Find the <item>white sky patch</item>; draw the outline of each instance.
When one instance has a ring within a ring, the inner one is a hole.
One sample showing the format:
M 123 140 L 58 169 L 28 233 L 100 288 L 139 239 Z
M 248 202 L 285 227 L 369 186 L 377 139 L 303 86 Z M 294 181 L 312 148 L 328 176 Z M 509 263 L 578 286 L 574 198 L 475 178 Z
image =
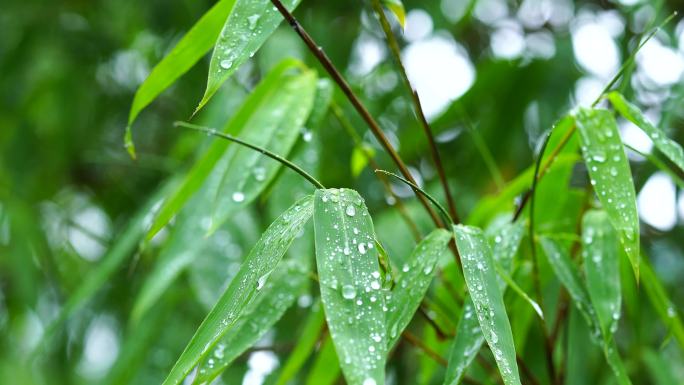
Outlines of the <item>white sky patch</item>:
M 479 0 L 476 4 L 474 11 L 474 16 L 481 21 L 486 24 L 492 24 L 504 18 L 508 15 L 508 8 L 507 4 L 505 0 Z
M 105 246 L 101 244 L 97 238 L 106 239 L 110 231 L 110 226 L 109 219 L 103 210 L 95 206 L 88 206 L 75 213 L 71 220 L 77 225 L 69 227 L 68 234 L 69 241 L 79 255 L 86 260 L 93 261 L 97 260 L 102 256 L 105 251 Z
M 639 193 L 637 198 L 637 202 L 639 213 L 641 220 L 657 229 L 664 231 L 672 229 L 676 225 L 675 194 L 675 186 L 670 177 L 665 172 L 655 172 L 647 181 Z
M 421 9 L 416 9 L 409 11 L 406 17 L 406 24 L 404 34 L 405 39 L 410 42 L 414 42 L 428 37 L 433 32 L 433 23 L 432 19 L 428 13 Z
M 435 117 L 445 109 L 449 103 L 464 94 L 472 85 L 475 79 L 475 70 L 464 48 L 459 45 L 447 36 L 436 35 L 411 44 L 404 49 L 402 56 L 408 76 L 419 94 L 423 105 L 424 111 L 428 119 Z
M 115 321 L 110 317 L 104 316 L 93 319 L 86 332 L 85 339 L 85 345 L 82 358 L 78 365 L 78 370 L 80 374 L 91 379 L 101 378 L 109 369 L 116 359 L 119 352 L 119 340 L 116 331 L 116 326 Z
M 626 120 L 621 119 L 619 122 L 619 127 L 622 139 L 624 143 L 629 145 L 640 152 L 648 154 L 653 149 L 653 144 L 650 138 L 639 128 L 631 122 Z M 640 157 L 635 157 L 632 151 L 628 150 L 627 153 L 632 160 L 644 160 Z
M 620 63 L 620 57 L 618 48 L 614 41 L 609 28 L 604 24 L 594 21 L 584 20 L 572 28 L 572 42 L 576 60 L 583 69 L 596 76 L 603 79 L 607 79 L 614 75 L 619 67 Z
M 248 360 L 248 366 L 249 368 L 243 380 L 242 385 L 259 385 L 263 384 L 266 377 L 269 374 L 278 367 L 279 361 L 277 357 L 273 352 L 265 351 L 258 351 L 251 354 Z
M 652 39 L 644 45 L 637 55 L 638 70 L 644 74 L 647 78 L 658 86 L 668 86 L 680 82 L 684 73 L 684 57 L 682 53 L 665 46 L 656 39 Z
M 504 59 L 514 59 L 521 56 L 525 48 L 525 39 L 521 25 L 516 20 L 506 20 L 497 24 L 497 28 L 492 34 L 490 44 L 494 56 Z
M 551 17 L 554 8 L 552 0 L 525 0 L 518 10 L 517 15 L 518 19 L 528 28 L 535 29 L 542 27 Z
M 464 1 L 460 0 L 442 0 L 440 4 L 440 8 L 443 14 L 449 22 L 455 23 L 459 21 L 464 15 L 468 5 L 468 3 Z
M 580 106 L 589 107 L 600 94 L 604 86 L 604 81 L 592 76 L 585 76 L 578 80 L 575 85 L 575 104 Z
M 554 38 L 550 32 L 542 30 L 542 31 L 526 34 L 525 42 L 527 53 L 531 58 L 549 59 L 555 56 L 556 51 Z
M 385 59 L 387 53 L 383 42 L 363 32 L 356 41 L 352 50 L 352 60 L 349 69 L 355 75 L 360 76 L 364 76 L 371 72 L 375 67 Z

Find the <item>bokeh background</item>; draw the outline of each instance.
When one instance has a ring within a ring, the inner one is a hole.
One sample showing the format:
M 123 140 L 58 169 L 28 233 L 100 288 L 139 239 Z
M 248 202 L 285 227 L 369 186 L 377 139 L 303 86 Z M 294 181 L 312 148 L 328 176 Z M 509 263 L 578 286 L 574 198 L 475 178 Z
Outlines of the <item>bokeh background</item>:
M 188 119 L 205 89 L 208 55 L 141 114 L 133 129 L 139 157 L 130 160 L 123 146 L 123 133 L 134 92 L 150 70 L 211 5 L 211 1 L 168 0 L 28 1 L 3 0 L 0 13 L 0 384 L 159 383 L 207 311 L 216 290 L 201 284 L 211 265 L 196 265 L 182 276 L 155 311 L 159 319 L 150 332 L 146 350 L 127 364 L 120 363 L 132 301 L 165 241 L 163 234 L 142 251 L 132 253 L 129 260 L 65 326 L 40 359 L 28 362 L 31 351 L 43 341 L 44 331 L 71 292 L 91 273 L 133 216 L 165 181 L 187 169 L 208 138 L 172 127 L 172 121 Z M 407 70 L 423 101 L 426 113 L 432 124 L 459 209 L 466 217 L 482 195 L 493 194 L 531 164 L 540 137 L 558 119 L 574 107 L 590 104 L 634 49 L 640 36 L 674 11 L 684 9 L 683 1 L 459 0 L 406 0 L 407 22 L 400 41 Z M 422 133 L 367 1 L 303 1 L 295 15 L 352 83 L 421 183 L 433 187 L 436 177 Z M 669 176 L 630 151 L 638 198 L 644 248 L 678 310 L 684 303 L 684 192 Z M 618 87 L 679 143 L 684 143 L 684 21 L 678 15 L 642 49 Z M 285 57 L 294 56 L 317 68 L 315 61 L 288 26 L 281 26 L 262 48 L 225 86 L 196 121 L 220 128 L 266 70 Z M 314 135 L 325 151 L 313 152 L 325 185 L 355 188 L 365 196 L 372 212 L 380 217 L 394 209 L 371 170 L 353 177 L 350 165 L 353 145 L 335 119 L 329 117 Z M 249 226 L 237 215 L 234 224 L 242 232 L 223 251 L 227 270 L 233 269 L 270 219 L 263 200 L 250 207 Z M 277 366 L 284 352 L 264 350 L 243 356 L 231 371 L 235 383 L 261 384 Z M 684 379 L 681 350 L 667 340 L 666 329 L 652 326 L 665 342 L 654 359 L 672 360 L 674 373 Z M 650 140 L 633 125 L 620 121 L 624 141 L 646 154 L 653 149 Z M 356 114 L 342 98 L 337 98 L 364 141 L 382 151 Z M 279 329 L 293 328 L 312 298 L 302 297 Z M 410 201 L 411 191 L 397 184 L 395 193 Z M 393 169 L 387 157 L 379 153 L 380 165 Z M 215 278 L 217 288 L 229 277 L 228 273 Z M 430 383 L 430 379 L 408 379 L 405 383 Z M 388 239 L 390 252 L 402 250 Z M 652 383 L 646 372 L 638 383 Z

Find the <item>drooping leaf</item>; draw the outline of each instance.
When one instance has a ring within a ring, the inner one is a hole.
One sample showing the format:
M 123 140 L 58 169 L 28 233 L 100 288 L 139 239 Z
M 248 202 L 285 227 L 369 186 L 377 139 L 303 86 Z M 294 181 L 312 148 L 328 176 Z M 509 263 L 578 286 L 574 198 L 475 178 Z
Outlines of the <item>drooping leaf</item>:
M 311 370 L 308 375 L 305 384 L 308 385 L 333 385 L 340 375 L 340 363 L 332 340 L 329 335 L 323 340 L 323 341 L 319 350 L 316 355 L 316 359 Z
M 269 0 L 236 0 L 234 5 L 224 24 L 215 44 L 210 63 L 206 91 L 196 110 L 200 110 L 210 99 L 227 79 L 245 62 L 253 55 L 276 29 L 283 19 L 278 11 Z M 286 0 L 282 2 L 288 10 L 292 11 L 298 5 L 301 0 Z
M 385 311 L 385 293 L 382 287 L 373 223 L 362 198 L 356 191 L 345 189 L 316 190 L 314 208 L 314 220 L 316 255 L 321 295 L 328 325 L 341 367 L 347 381 L 351 385 L 369 385 L 384 384 L 384 368 L 386 359 L 387 343 Z
M 427 291 L 435 273 L 435 266 L 439 258 L 446 249 L 453 234 L 443 229 L 436 229 L 423 239 L 415 248 L 408 259 L 408 263 L 403 266 L 397 278 L 396 286 L 387 300 L 388 314 L 387 318 L 388 342 L 388 349 L 391 349 L 400 337 L 402 332 L 410 322 Z
M 669 297 L 665 289 L 650 265 L 646 260 L 645 262 L 643 272 L 643 285 L 646 293 L 651 303 L 664 325 L 671 330 L 671 332 L 677 341 L 680 347 L 684 348 L 684 325 L 678 312 L 677 308 Z
M 241 139 L 283 156 L 288 155 L 296 141 L 311 110 L 316 90 L 316 76 L 314 71 L 306 70 L 301 73 L 285 79 L 277 88 L 278 98 L 270 98 L 261 104 L 260 113 L 254 114 L 243 124 L 249 129 L 241 135 Z M 252 202 L 274 178 L 282 165 L 249 148 L 235 146 L 225 156 L 229 157 L 228 164 L 213 200 L 213 212 L 210 233 L 216 229 L 236 210 Z
M 390 10 L 394 14 L 402 28 L 405 28 L 406 19 L 404 6 L 401 0 L 382 0 L 382 4 Z
M 324 313 L 319 301 L 311 307 L 311 310 L 303 326 L 301 335 L 294 349 L 288 357 L 282 369 L 276 382 L 276 385 L 285 385 L 294 377 L 304 364 L 306 360 L 313 352 L 325 325 Z
M 617 328 L 617 324 L 620 317 L 621 305 L 621 299 L 620 276 L 618 254 L 619 241 L 607 215 L 604 211 L 590 210 L 584 215 L 582 225 L 582 250 L 583 262 L 589 296 L 594 307 L 603 335 L 607 337 L 611 336 Z
M 137 90 L 129 113 L 128 124 L 126 130 L 125 145 L 132 157 L 135 157 L 135 150 L 132 139 L 131 126 L 140 112 L 207 53 L 216 42 L 222 27 L 236 0 L 221 0 L 203 15 L 200 19 L 164 58 L 154 67 L 149 75 Z
M 619 93 L 615 91 L 608 94 L 608 98 L 613 106 L 620 114 L 643 130 L 651 139 L 656 147 L 676 165 L 678 166 L 681 171 L 684 171 L 684 151 L 678 143 L 668 138 L 664 131 L 652 124 L 642 113 L 639 108 L 629 102 Z
M 510 323 L 507 315 L 498 281 L 491 250 L 481 230 L 475 227 L 460 225 L 455 225 L 454 230 L 456 237 L 456 242 L 461 258 L 465 279 L 475 310 L 482 333 L 492 351 L 503 380 L 506 385 L 515 384 L 520 385 L 520 381 L 516 359 L 516 355 Z
M 274 269 L 296 236 L 301 230 L 313 213 L 313 201 L 312 196 L 307 196 L 296 203 L 271 224 L 245 259 L 238 272 L 214 307 L 207 316 L 198 329 L 165 380 L 164 385 L 180 383 L 199 361 L 203 359 L 220 340 L 227 333 L 231 330 L 253 298 L 259 286 L 265 284 L 268 276 Z
M 576 114 L 577 126 L 580 134 L 582 153 L 594 188 L 603 208 L 608 215 L 613 226 L 617 231 L 623 246 L 629 258 L 637 280 L 639 279 L 639 220 L 637 212 L 635 191 L 629 164 L 620 138 L 616 120 L 608 110 L 582 108 Z
M 454 385 L 460 383 L 466 371 L 473 361 L 485 341 L 479 323 L 475 314 L 472 299 L 467 295 L 464 303 L 457 327 L 456 335 L 450 349 L 447 368 L 444 381 L 444 385 Z M 494 262 L 500 265 L 504 271 L 511 271 L 513 264 L 513 259 L 516 254 L 525 231 L 524 220 L 511 223 L 509 218 L 505 218 L 507 222 L 495 223 L 487 229 L 487 235 L 493 250 Z M 507 283 L 499 277 L 498 282 L 503 292 Z
M 288 261 L 279 264 L 266 280 L 259 279 L 256 293 L 232 327 L 224 335 L 209 354 L 201 361 L 194 383 L 199 384 L 209 383 L 223 372 L 228 365 L 262 337 L 283 315 L 302 292 L 308 279 L 308 271 L 302 271 L 298 264 Z
M 568 292 L 578 310 L 580 311 L 589 327 L 592 339 L 596 343 L 600 344 L 607 362 L 611 368 L 619 384 L 624 385 L 632 385 L 616 348 L 615 342 L 611 335 L 604 335 L 601 328 L 596 312 L 592 303 L 587 289 L 581 279 L 580 274 L 576 266 L 572 263 L 568 249 L 554 239 L 546 237 L 541 237 L 540 242 L 550 264 L 556 275 Z
M 172 194 L 166 198 L 147 235 L 148 241 L 169 222 L 182 208 L 185 204 L 201 187 L 218 162 L 223 156 L 229 145 L 227 141 L 215 139 L 196 162 L 186 175 L 178 188 L 174 190 Z M 238 111 L 222 130 L 222 132 L 233 135 L 238 134 L 244 127 L 251 128 L 245 125 L 255 116 L 274 111 L 271 107 L 286 96 L 280 90 L 284 83 L 296 79 L 290 72 L 302 64 L 294 60 L 285 60 L 271 70 L 253 91 Z

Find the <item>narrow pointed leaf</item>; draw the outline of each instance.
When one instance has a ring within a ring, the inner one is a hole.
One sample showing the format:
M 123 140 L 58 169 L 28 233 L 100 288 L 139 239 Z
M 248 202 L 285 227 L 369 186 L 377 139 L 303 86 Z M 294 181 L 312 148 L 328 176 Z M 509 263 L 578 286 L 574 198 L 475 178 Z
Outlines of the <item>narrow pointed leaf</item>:
M 140 112 L 182 75 L 186 72 L 210 50 L 214 45 L 224 23 L 236 0 L 221 0 L 203 15 L 200 19 L 164 58 L 153 69 L 150 74 L 137 90 L 129 113 L 128 124 L 126 131 L 125 141 L 126 147 L 131 155 L 135 155 L 131 132 L 131 126 Z
M 592 109 L 580 109 L 576 116 L 577 125 L 580 135 L 582 152 L 592 183 L 603 208 L 608 215 L 613 226 L 617 230 L 622 244 L 629 258 L 637 280 L 639 279 L 639 220 L 637 212 L 635 191 L 630 168 L 620 137 L 616 121 L 612 114 L 608 110 Z
M 575 305 L 585 319 L 590 330 L 592 341 L 601 345 L 604 355 L 616 378 L 621 385 L 632 385 L 616 348 L 615 342 L 612 336 L 603 334 L 596 312 L 590 298 L 590 294 L 581 280 L 579 271 L 570 259 L 569 252 L 567 248 L 554 239 L 543 236 L 540 240 L 542 247 L 553 270 L 560 281 L 567 290 Z
M 401 0 L 382 0 L 382 4 L 390 10 L 394 15 L 402 28 L 405 28 L 406 19 L 405 10 L 404 6 Z
M 471 297 L 467 295 L 457 327 L 456 335 L 450 349 L 444 383 L 446 385 L 454 385 L 460 383 L 466 371 L 477 355 L 485 341 L 475 311 Z M 493 249 L 494 262 L 499 264 L 504 271 L 512 271 L 513 259 L 516 254 L 525 231 L 524 220 L 513 223 L 508 222 L 503 225 L 487 229 Z M 502 278 L 497 281 L 503 291 L 506 287 L 506 283 Z
M 230 143 L 224 140 L 214 139 L 211 144 L 196 162 L 186 175 L 178 188 L 166 198 L 147 235 L 148 240 L 164 227 L 183 207 L 188 200 L 198 191 L 224 154 Z M 275 103 L 284 97 L 280 89 L 288 80 L 293 81 L 293 76 L 289 72 L 301 64 L 294 60 L 285 60 L 271 70 L 253 91 L 237 112 L 222 130 L 222 132 L 233 135 L 239 134 L 245 126 L 254 116 L 262 114 Z
M 330 333 L 347 383 L 351 385 L 374 385 L 385 384 L 384 375 L 387 347 L 385 308 L 385 294 L 382 285 L 373 223 L 362 198 L 356 191 L 345 189 L 316 190 L 314 208 L 314 220 L 316 255 L 322 300 Z
M 261 338 L 283 315 L 302 292 L 308 279 L 308 271 L 302 271 L 296 263 L 288 261 L 279 264 L 267 280 L 258 282 L 258 290 L 249 304 L 245 308 L 242 314 L 216 345 L 211 353 L 204 358 L 199 366 L 198 373 L 194 383 L 199 384 L 209 383 L 218 376 L 238 357 Z
M 668 138 L 664 131 L 652 124 L 642 113 L 639 108 L 628 102 L 619 92 L 611 92 L 608 97 L 612 105 L 620 114 L 643 130 L 651 139 L 656 147 L 682 171 L 684 171 L 684 151 L 678 143 Z
M 300 135 L 303 125 L 311 111 L 316 90 L 316 77 L 315 72 L 307 70 L 302 73 L 285 78 L 278 88 L 278 97 L 273 97 L 262 103 L 259 113 L 253 115 L 244 123 L 248 129 L 241 135 L 241 139 L 286 157 Z M 234 147 L 232 152 L 226 154 L 229 158 L 227 169 L 223 172 L 223 177 L 213 200 L 213 214 L 210 232 L 219 227 L 234 211 L 251 203 L 273 179 L 282 165 L 254 150 L 243 147 Z
M 507 315 L 498 281 L 491 249 L 486 240 L 483 232 L 479 228 L 461 225 L 455 225 L 454 230 L 458 249 L 461 256 L 465 280 L 471 297 L 482 333 L 493 354 L 505 385 L 515 384 L 520 385 L 520 381 L 516 359 L 516 355 L 510 323 Z
M 661 320 L 666 327 L 670 329 L 675 338 L 678 342 L 680 348 L 684 348 L 684 325 L 675 305 L 668 296 L 667 292 L 661 283 L 658 277 L 647 261 L 644 265 L 643 284 L 646 293 L 652 305 L 658 314 Z
M 227 79 L 245 62 L 253 55 L 276 29 L 283 19 L 281 15 L 269 0 L 236 0 L 234 5 L 216 41 L 210 63 L 206 91 L 196 110 L 200 110 L 210 99 Z M 282 2 L 288 10 L 292 11 L 298 5 L 301 0 L 286 0 Z
M 594 307 L 603 335 L 609 339 L 617 328 L 617 324 L 620 317 L 621 307 L 621 292 L 618 253 L 619 241 L 607 215 L 604 211 L 591 210 L 584 215 L 582 223 L 582 250 L 583 262 L 589 296 Z
M 200 360 L 204 358 L 226 333 L 230 331 L 253 298 L 260 284 L 264 284 L 296 236 L 302 229 L 312 214 L 313 201 L 310 195 L 297 202 L 271 224 L 245 259 L 238 272 L 214 307 L 202 323 L 165 380 L 163 385 L 174 384 L 179 384 Z
M 294 377 L 304 364 L 308 358 L 313 352 L 321 334 L 324 329 L 325 323 L 324 313 L 318 300 L 311 308 L 311 310 L 303 326 L 301 335 L 294 349 L 283 366 L 275 385 L 285 385 Z
M 402 332 L 410 322 L 424 297 L 435 274 L 435 266 L 439 258 L 446 249 L 453 234 L 443 229 L 436 229 L 422 240 L 415 248 L 407 260 L 407 264 L 403 266 L 397 278 L 397 284 L 387 302 L 387 328 L 389 337 L 388 344 L 390 350 L 400 337 Z

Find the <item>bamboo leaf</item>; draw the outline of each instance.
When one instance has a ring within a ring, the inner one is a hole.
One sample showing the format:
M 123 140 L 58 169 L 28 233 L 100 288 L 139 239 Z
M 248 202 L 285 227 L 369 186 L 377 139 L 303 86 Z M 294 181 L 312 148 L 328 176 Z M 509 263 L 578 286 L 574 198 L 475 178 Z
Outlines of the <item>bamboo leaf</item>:
M 435 266 L 439 258 L 446 249 L 453 234 L 443 229 L 436 229 L 423 239 L 415 248 L 408 259 L 409 263 L 404 265 L 397 279 L 397 285 L 387 300 L 387 329 L 389 333 L 388 348 L 390 350 L 400 337 L 402 332 L 410 322 L 427 291 L 435 273 Z
M 169 222 L 182 208 L 185 204 L 201 187 L 216 165 L 223 156 L 230 143 L 223 140 L 214 140 L 207 149 L 195 163 L 186 175 L 178 188 L 169 196 L 165 200 L 149 230 L 147 237 L 148 241 Z M 280 89 L 286 82 L 298 79 L 290 74 L 293 69 L 300 66 L 299 62 L 292 60 L 285 60 L 271 70 L 253 91 L 238 111 L 222 130 L 222 132 L 233 135 L 238 134 L 254 116 L 265 114 L 272 110 L 272 106 L 285 97 Z
M 619 134 L 617 124 L 612 114 L 608 110 L 592 109 L 580 109 L 576 116 L 581 142 L 582 153 L 594 188 L 603 208 L 608 215 L 613 226 L 617 231 L 623 246 L 629 258 L 637 280 L 639 280 L 639 220 L 637 212 L 635 191 L 629 164 Z
M 203 359 L 199 367 L 194 383 L 199 384 L 209 383 L 218 376 L 238 357 L 261 338 L 283 315 L 302 292 L 308 279 L 308 272 L 303 270 L 295 263 L 287 261 L 278 265 L 265 281 L 260 279 L 258 283 L 261 287 L 257 287 L 258 291 L 231 328 L 224 335 L 210 354 Z
M 647 261 L 645 260 L 643 272 L 643 285 L 646 293 L 652 305 L 658 314 L 661 320 L 671 331 L 678 343 L 680 347 L 684 348 L 684 325 L 676 307 L 669 297 L 665 289 L 662 285 L 653 269 Z
M 579 272 L 571 260 L 567 248 L 554 239 L 543 236 L 540 240 L 542 247 L 553 270 L 560 281 L 567 290 L 575 305 L 584 317 L 590 329 L 592 341 L 601 345 L 604 355 L 616 378 L 619 384 L 624 385 L 632 385 L 616 348 L 615 342 L 611 335 L 607 335 L 603 334 L 596 312 L 591 302 L 589 292 L 581 280 Z
M 254 114 L 244 124 L 250 129 L 241 136 L 243 140 L 283 156 L 289 154 L 299 136 L 303 126 L 312 109 L 316 88 L 316 73 L 308 70 L 283 80 L 277 91 L 279 97 L 270 99 L 262 104 L 258 114 Z M 226 154 L 229 159 L 227 168 L 223 172 L 222 180 L 215 194 L 210 233 L 219 227 L 234 211 L 251 203 L 275 177 L 282 165 L 249 148 L 238 147 Z
M 384 384 L 384 370 L 387 348 L 387 344 L 385 310 L 385 294 L 382 288 L 373 223 L 362 198 L 356 191 L 345 189 L 316 190 L 314 208 L 314 220 L 316 255 L 322 300 L 329 328 L 345 378 L 350 385 L 369 385 Z
M 125 145 L 132 157 L 135 157 L 135 150 L 132 139 L 131 126 L 140 112 L 206 54 L 214 45 L 224 23 L 235 4 L 235 0 L 221 0 L 203 15 L 200 19 L 176 45 L 153 69 L 150 74 L 137 90 L 130 110 L 125 138 Z
M 481 229 L 475 227 L 460 225 L 455 225 L 454 230 L 458 249 L 461 256 L 465 280 L 469 291 L 482 332 L 494 356 L 505 384 L 520 384 L 515 350 L 511 328 L 504 304 L 495 269 L 491 250 Z
M 362 144 L 358 146 L 355 146 L 352 152 L 350 160 L 350 164 L 351 172 L 353 177 L 358 177 L 368 164 L 369 158 L 374 156 L 375 150 L 370 146 L 366 144 Z
M 618 253 L 618 238 L 605 211 L 591 210 L 584 215 L 582 223 L 582 253 L 588 293 L 596 313 L 603 335 L 610 338 L 617 328 L 621 309 L 621 292 Z
M 676 165 L 678 166 L 681 171 L 684 171 L 684 151 L 678 143 L 668 138 L 664 131 L 653 125 L 642 113 L 639 108 L 629 102 L 619 93 L 615 91 L 608 94 L 608 98 L 613 106 L 620 114 L 643 130 L 651 139 L 656 147 Z
M 215 44 L 210 63 L 206 89 L 203 97 L 196 109 L 197 112 L 205 105 L 227 79 L 245 62 L 253 55 L 276 29 L 283 19 L 281 15 L 269 0 L 236 0 L 235 4 L 227 18 Z M 282 2 L 288 10 L 293 11 L 301 0 L 286 0 Z
M 325 323 L 324 313 L 319 302 L 312 306 L 308 317 L 303 326 L 301 335 L 297 344 L 285 363 L 275 385 L 286 385 L 297 373 L 304 364 L 309 355 L 313 352 L 321 334 L 324 329 Z
M 311 216 L 313 203 L 311 196 L 307 196 L 296 203 L 271 224 L 245 259 L 238 272 L 214 307 L 202 323 L 165 380 L 163 385 L 174 384 L 179 384 L 200 360 L 204 358 L 226 333 L 231 330 L 245 309 L 249 305 L 257 291 L 265 284 L 269 274 L 273 271 L 285 252 Z
M 405 28 L 406 19 L 404 6 L 401 0 L 382 0 L 382 4 L 390 10 L 394 15 L 402 28 Z

